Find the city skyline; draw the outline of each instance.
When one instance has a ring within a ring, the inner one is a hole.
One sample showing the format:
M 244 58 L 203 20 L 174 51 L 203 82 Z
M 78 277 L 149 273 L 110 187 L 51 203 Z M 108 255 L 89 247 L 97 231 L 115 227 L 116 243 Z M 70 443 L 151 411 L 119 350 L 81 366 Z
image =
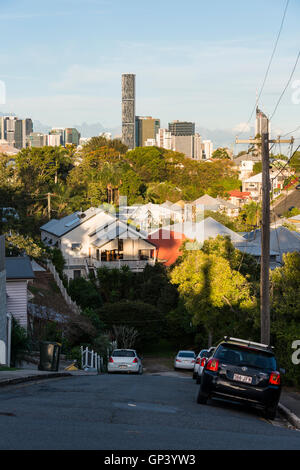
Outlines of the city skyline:
M 120 82 L 122 73 L 136 74 L 136 115 L 159 117 L 164 128 L 173 119 L 196 122 L 196 127 L 226 130 L 234 133 L 242 129 L 249 132 L 249 127 L 245 126 L 262 82 L 280 24 L 285 3 L 265 1 L 262 6 L 257 0 L 248 5 L 239 6 L 239 2 L 232 0 L 226 7 L 218 0 L 209 5 L 204 2 L 191 0 L 188 8 L 171 8 L 174 2 L 167 1 L 162 5 L 154 0 L 152 9 L 133 0 L 127 8 L 119 1 L 86 1 L 84 7 L 80 2 L 72 1 L 71 23 L 68 16 L 69 0 L 53 1 L 50 9 L 33 0 L 23 4 L 18 0 L 14 0 L 2 6 L 0 20 L 4 34 L 9 34 L 13 28 L 14 32 L 1 56 L 3 67 L 0 78 L 6 84 L 7 96 L 5 105 L 0 105 L 0 111 L 5 114 L 11 112 L 21 116 L 27 115 L 50 126 L 71 126 L 77 123 L 101 123 L 105 129 L 121 127 Z M 299 33 L 296 27 L 300 5 L 291 0 L 281 38 L 259 106 L 267 115 L 271 113 L 291 71 L 298 50 Z M 291 85 L 272 123 L 273 131 L 290 131 L 298 121 L 299 106 L 292 102 L 293 89 Z M 169 13 L 168 22 L 156 14 L 159 5 L 162 13 Z M 295 81 L 300 79 L 298 66 L 295 75 Z M 26 34 L 26 45 L 19 40 Z M 266 25 L 264 18 L 268 12 L 269 20 Z M 52 36 L 54 23 L 57 35 Z M 199 17 L 207 20 L 199 22 Z

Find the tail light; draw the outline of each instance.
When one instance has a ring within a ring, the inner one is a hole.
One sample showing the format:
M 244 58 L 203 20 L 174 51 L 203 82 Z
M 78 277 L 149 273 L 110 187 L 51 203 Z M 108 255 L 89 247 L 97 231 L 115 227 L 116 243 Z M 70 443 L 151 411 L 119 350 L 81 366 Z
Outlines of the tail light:
M 180 359 L 176 359 L 176 362 L 181 362 L 181 360 Z
M 138 359 L 136 357 L 133 361 L 133 363 L 138 363 Z
M 281 381 L 281 378 L 280 373 L 276 372 L 272 372 L 270 376 L 269 383 L 273 385 L 280 385 Z
M 201 361 L 200 366 L 203 367 L 204 367 L 206 362 L 206 358 L 202 358 Z
M 207 370 L 214 371 L 214 372 L 218 371 L 219 365 L 219 360 L 215 359 L 210 359 L 207 364 L 206 367 Z
M 109 363 L 113 363 L 114 362 L 112 357 L 109 358 Z
M 200 364 L 200 360 L 202 359 L 198 358 L 196 360 L 196 364 Z

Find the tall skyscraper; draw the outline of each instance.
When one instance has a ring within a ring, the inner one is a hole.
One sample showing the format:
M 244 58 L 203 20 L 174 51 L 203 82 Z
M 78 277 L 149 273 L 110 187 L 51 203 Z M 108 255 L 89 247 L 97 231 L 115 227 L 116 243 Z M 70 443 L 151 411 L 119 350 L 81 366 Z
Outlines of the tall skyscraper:
M 24 119 L 22 120 L 18 119 L 15 123 L 15 147 L 19 149 L 26 148 L 26 144 L 27 138 L 33 131 L 33 124 L 31 119 Z
M 136 134 L 135 129 L 135 74 L 123 74 L 122 77 L 122 142 L 130 149 L 135 149 L 135 138 Z
M 141 147 L 145 146 L 148 139 L 155 140 L 158 132 L 160 128 L 160 119 L 154 119 L 151 117 L 146 117 L 136 116 L 135 121 L 135 133 L 136 135 L 135 144 L 137 147 Z
M 0 140 L 6 140 L 10 145 L 15 147 L 21 149 L 26 147 L 26 139 L 33 130 L 33 124 L 31 119 L 19 119 L 13 116 L 5 116 L 0 118 Z

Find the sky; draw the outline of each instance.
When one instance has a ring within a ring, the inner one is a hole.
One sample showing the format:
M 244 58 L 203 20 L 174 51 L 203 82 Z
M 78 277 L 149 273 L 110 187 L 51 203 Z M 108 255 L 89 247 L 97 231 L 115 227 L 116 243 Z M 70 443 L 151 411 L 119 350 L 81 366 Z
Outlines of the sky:
M 20 117 L 29 117 L 51 126 L 63 127 L 85 122 L 90 123 L 100 122 L 104 127 L 113 128 L 121 125 L 121 73 L 136 73 L 136 115 L 159 117 L 163 126 L 175 119 L 193 121 L 199 126 L 209 129 L 248 130 L 247 123 L 263 80 L 280 26 L 287 0 L 209 0 L 126 0 L 53 0 L 49 2 L 37 0 L 0 0 L 0 26 L 2 39 L 0 49 L 0 80 L 6 84 L 6 103 L 0 105 L 0 113 L 14 113 Z M 300 46 L 300 0 L 290 0 L 286 20 L 266 85 L 259 105 L 270 116 L 293 68 Z M 288 132 L 300 126 L 300 60 L 293 79 L 272 121 L 273 133 Z

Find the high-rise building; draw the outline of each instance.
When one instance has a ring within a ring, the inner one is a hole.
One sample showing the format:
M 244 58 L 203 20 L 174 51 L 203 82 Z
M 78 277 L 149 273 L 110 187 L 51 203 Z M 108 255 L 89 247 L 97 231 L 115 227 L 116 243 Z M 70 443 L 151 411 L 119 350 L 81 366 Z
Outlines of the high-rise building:
M 1 132 L 0 139 L 2 140 L 6 140 L 10 146 L 15 146 L 15 128 L 16 122 L 19 118 L 12 116 L 5 116 L 0 118 L 1 120 L 1 126 L 0 124 Z
M 33 130 L 33 124 L 31 119 L 25 119 L 21 120 L 14 116 L 5 116 L 0 118 L 0 140 L 6 140 L 10 146 L 21 149 L 26 147 L 26 140 L 28 136 Z
M 136 134 L 135 129 L 135 74 L 123 74 L 122 77 L 122 142 L 130 149 L 135 149 L 135 138 Z
M 81 137 L 80 134 L 76 128 L 66 128 L 64 131 L 64 145 L 74 145 L 78 146 L 79 145 L 80 137 Z
M 32 132 L 27 138 L 27 143 L 28 147 L 32 148 L 35 147 L 41 148 L 42 147 L 47 146 L 47 137 L 49 137 L 45 134 L 40 133 L 36 132 Z
M 173 136 L 191 136 L 195 134 L 195 123 L 190 122 L 176 121 L 172 121 L 169 125 L 169 133 L 170 131 Z
M 50 132 L 49 131 L 49 135 L 56 135 L 60 136 L 60 145 L 64 146 L 65 144 L 65 129 L 63 128 L 52 128 Z
M 210 159 L 213 153 L 213 145 L 212 141 L 208 140 L 204 140 L 203 143 L 203 159 Z
M 33 132 L 33 124 L 31 119 L 26 119 L 20 120 L 18 119 L 15 123 L 15 147 L 19 149 L 26 148 L 27 137 Z
M 146 142 L 150 139 L 151 140 L 155 140 L 158 132 L 160 128 L 160 120 L 149 117 L 136 116 L 135 121 L 135 132 L 136 136 L 135 145 L 137 147 L 141 147 L 146 146 Z
M 170 132 L 166 129 L 160 128 L 157 133 L 156 136 L 156 145 L 161 148 L 167 149 L 168 150 L 172 150 L 172 137 L 171 132 Z
M 193 135 L 189 136 L 177 136 L 173 135 L 172 138 L 172 150 L 182 153 L 187 157 L 190 158 L 194 158 L 194 137 Z
M 61 144 L 61 136 L 58 134 L 51 134 L 47 135 L 47 144 L 48 146 L 57 147 L 55 146 L 59 147 Z

